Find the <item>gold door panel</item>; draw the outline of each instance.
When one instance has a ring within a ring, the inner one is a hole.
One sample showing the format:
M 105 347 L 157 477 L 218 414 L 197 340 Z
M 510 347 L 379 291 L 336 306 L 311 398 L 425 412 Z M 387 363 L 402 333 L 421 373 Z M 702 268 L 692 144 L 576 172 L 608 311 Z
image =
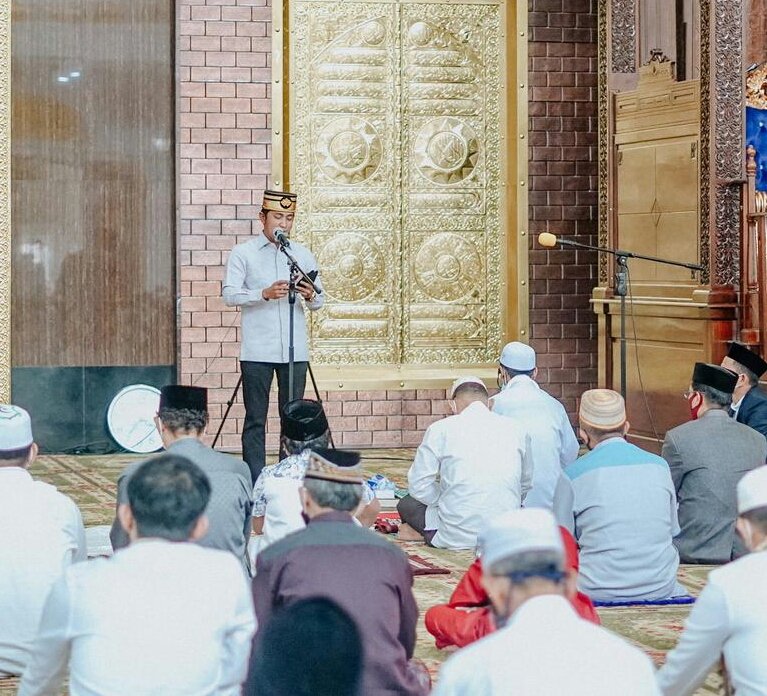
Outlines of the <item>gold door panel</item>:
M 503 283 L 502 251 L 505 240 L 501 210 L 501 70 L 503 57 L 501 3 L 305 2 L 290 4 L 290 181 L 300 198 L 298 236 L 312 247 L 321 266 L 327 294 L 325 309 L 312 317 L 312 361 L 337 365 L 477 365 L 496 361 L 503 335 L 502 302 Z

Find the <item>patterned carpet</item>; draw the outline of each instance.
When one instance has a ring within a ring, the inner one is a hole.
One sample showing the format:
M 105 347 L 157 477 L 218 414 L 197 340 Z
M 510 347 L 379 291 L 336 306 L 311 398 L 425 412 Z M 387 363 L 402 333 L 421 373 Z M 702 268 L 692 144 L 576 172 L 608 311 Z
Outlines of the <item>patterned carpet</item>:
M 32 468 L 33 475 L 54 485 L 77 502 L 82 512 L 86 526 L 111 524 L 114 513 L 115 484 L 120 471 L 129 463 L 141 458 L 137 455 L 77 456 L 56 455 L 40 457 Z M 601 608 L 599 613 L 604 626 L 620 634 L 647 653 L 656 664 L 662 664 L 666 652 L 674 646 L 690 608 L 686 606 L 661 607 Z M 446 602 L 460 577 L 473 559 L 472 552 L 455 552 L 429 548 L 423 544 L 394 541 L 405 549 L 451 571 L 449 575 L 418 576 L 415 580 L 415 594 L 422 611 L 433 605 Z M 408 449 L 391 450 L 369 450 L 363 453 L 363 465 L 368 472 L 385 474 L 401 488 L 406 484 L 406 472 L 414 452 Z M 434 676 L 450 652 L 437 650 L 431 637 L 426 631 L 421 618 L 419 622 L 416 656 L 424 660 Z M 710 567 L 686 566 L 679 571 L 679 580 L 694 595 L 700 594 Z M 707 695 L 723 693 L 721 677 L 713 673 L 697 694 Z M 0 682 L 0 696 L 15 695 L 15 682 Z

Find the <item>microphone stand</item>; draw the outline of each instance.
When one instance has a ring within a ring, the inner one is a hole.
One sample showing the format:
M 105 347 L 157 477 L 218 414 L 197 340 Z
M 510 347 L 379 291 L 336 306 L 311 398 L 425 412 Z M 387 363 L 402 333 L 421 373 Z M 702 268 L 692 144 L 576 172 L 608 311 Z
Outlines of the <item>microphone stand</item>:
M 627 362 L 626 339 L 626 297 L 629 291 L 628 274 L 628 262 L 630 258 L 649 261 L 662 264 L 686 268 L 690 270 L 693 277 L 695 272 L 704 270 L 702 265 L 676 261 L 639 254 L 628 251 L 592 245 L 556 237 L 556 241 L 558 244 L 610 254 L 616 257 L 615 288 L 615 294 L 620 297 L 620 392 L 625 401 L 626 397 L 627 381 L 626 366 Z
M 319 290 L 312 280 L 301 268 L 297 261 L 287 250 L 288 245 L 287 241 L 280 240 L 279 244 L 280 250 L 287 258 L 289 273 L 289 288 L 288 292 L 289 310 L 289 391 L 289 401 L 294 400 L 294 317 L 296 297 L 296 279 L 300 278 L 311 287 L 315 293 L 319 293 Z

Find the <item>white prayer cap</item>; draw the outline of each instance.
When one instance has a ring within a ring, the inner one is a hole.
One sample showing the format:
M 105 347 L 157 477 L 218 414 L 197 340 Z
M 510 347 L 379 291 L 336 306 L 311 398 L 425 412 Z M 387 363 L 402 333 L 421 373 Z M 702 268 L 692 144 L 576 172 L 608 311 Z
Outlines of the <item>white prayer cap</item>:
M 767 508 L 767 466 L 760 466 L 749 472 L 741 478 L 737 485 L 737 494 L 738 514 L 742 514 L 751 510 L 759 508 Z
M 475 384 L 480 385 L 486 389 L 484 382 L 479 378 L 475 376 L 466 376 L 457 378 L 452 384 L 451 388 L 449 389 L 448 396 L 449 399 L 453 399 L 455 395 L 456 390 L 461 386 L 465 384 Z
M 541 508 L 524 508 L 507 512 L 495 517 L 481 533 L 479 539 L 480 553 L 484 569 L 491 570 L 496 563 L 526 551 L 554 551 L 564 558 L 564 549 L 560 532 L 551 511 Z
M 25 410 L 17 406 L 11 405 L 0 405 L 0 450 L 4 451 L 8 451 L 20 449 L 27 447 L 32 444 L 33 440 L 30 415 Z
M 502 365 L 509 369 L 521 372 L 527 372 L 533 370 L 536 366 L 536 356 L 535 352 L 529 345 L 516 341 L 508 343 L 504 346 L 499 360 Z

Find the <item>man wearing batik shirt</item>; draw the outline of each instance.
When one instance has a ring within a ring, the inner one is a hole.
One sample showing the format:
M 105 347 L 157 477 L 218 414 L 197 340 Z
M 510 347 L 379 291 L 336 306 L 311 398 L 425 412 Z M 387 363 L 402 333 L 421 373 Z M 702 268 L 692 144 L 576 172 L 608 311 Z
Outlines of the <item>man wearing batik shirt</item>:
M 275 609 L 309 597 L 324 596 L 337 603 L 358 624 L 363 644 L 363 681 L 360 693 L 366 696 L 421 696 L 428 692 L 428 680 L 422 681 L 420 671 L 411 661 L 415 645 L 418 610 L 412 590 L 413 576 L 407 557 L 402 550 L 380 535 L 355 524 L 351 513 L 356 510 L 362 497 L 363 477 L 357 468 L 359 454 L 334 450 L 323 450 L 311 453 L 301 493 L 303 512 L 309 520 L 307 527 L 276 542 L 259 554 L 253 584 L 253 596 L 259 625 L 266 625 Z
M 329 447 L 330 435 L 327 419 L 321 404 L 313 400 L 297 399 L 287 404 L 283 412 L 283 424 L 282 447 L 289 455 L 277 464 L 267 466 L 261 471 L 253 490 L 253 529 L 258 541 L 256 552 L 290 533 L 304 528 L 299 490 L 302 485 L 309 459 L 310 449 Z M 380 504 L 369 486 L 365 484 L 363 492 L 363 504 L 355 516 L 365 526 L 369 526 L 374 522 L 380 508 Z

